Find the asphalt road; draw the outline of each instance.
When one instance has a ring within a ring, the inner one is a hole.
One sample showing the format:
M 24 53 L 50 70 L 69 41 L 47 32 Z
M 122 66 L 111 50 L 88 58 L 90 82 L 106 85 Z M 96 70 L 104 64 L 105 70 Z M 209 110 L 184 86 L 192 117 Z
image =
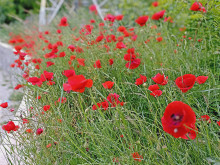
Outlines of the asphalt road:
M 0 165 L 6 165 L 8 164 L 4 156 L 4 149 L 1 145 L 2 140 L 1 137 L 3 137 L 6 132 L 2 130 L 2 126 L 5 122 L 6 123 L 14 118 L 14 113 L 10 112 L 10 110 L 16 104 L 20 104 L 10 101 L 10 96 L 14 93 L 14 89 L 13 88 L 18 84 L 17 75 L 22 73 L 20 70 L 15 68 L 11 68 L 10 66 L 14 61 L 16 58 L 13 53 L 12 47 L 11 47 L 8 45 L 2 44 L 0 41 L 0 103 L 5 102 L 7 101 L 9 105 L 10 108 L 4 109 L 0 107 Z
M 10 64 L 13 63 L 16 58 L 13 53 L 13 52 L 12 48 L 6 45 L 3 45 L 1 42 L 0 44 L 0 103 L 4 102 L 8 102 L 9 106 L 12 107 L 13 105 L 13 104 L 9 99 L 9 98 L 12 94 L 14 92 L 13 88 L 16 86 L 17 82 L 16 78 L 16 74 L 19 72 L 18 69 L 14 69 L 10 67 Z M 13 113 L 10 112 L 9 109 L 1 109 L 0 107 L 0 125 L 1 127 L 2 123 L 6 122 L 13 117 Z

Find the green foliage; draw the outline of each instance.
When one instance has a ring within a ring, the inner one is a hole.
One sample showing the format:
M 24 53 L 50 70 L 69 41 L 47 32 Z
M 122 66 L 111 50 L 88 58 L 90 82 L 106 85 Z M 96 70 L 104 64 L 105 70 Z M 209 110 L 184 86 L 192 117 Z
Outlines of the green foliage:
M 118 0 L 119 11 L 126 16 L 125 17 L 128 21 L 125 23 L 131 23 L 129 20 L 131 19 L 135 20 L 138 16 L 143 15 L 149 15 L 149 16 L 161 10 L 166 10 L 165 17 L 169 16 L 173 18 L 174 24 L 171 26 L 186 26 L 187 28 L 188 35 L 192 35 L 195 34 L 195 29 L 198 28 L 212 29 L 209 34 L 202 34 L 204 38 L 208 38 L 212 37 L 212 41 L 217 42 L 215 45 L 220 45 L 220 37 L 219 39 L 220 33 L 220 25 L 219 27 L 220 19 L 220 2 L 217 0 L 205 0 L 199 1 L 203 4 L 207 11 L 207 13 L 197 12 L 196 12 L 189 10 L 191 6 L 194 1 L 180 0 L 158 0 L 159 4 L 158 8 L 151 5 L 154 0 L 149 1 L 143 0 L 134 1 L 132 0 L 120 0 L 119 2 Z M 177 35 L 178 34 L 176 30 L 175 35 Z M 134 22 L 131 24 L 134 25 Z
M 12 21 L 14 19 L 10 17 L 9 18 L 8 14 L 14 15 L 16 12 L 15 7 L 15 3 L 14 5 L 13 0 L 1 0 L 0 3 L 0 24 L 5 22 L 8 23 Z
M 0 24 L 4 23 L 8 23 L 7 24 L 13 21 L 17 18 L 21 19 L 25 19 L 25 18 L 30 12 L 37 13 L 38 13 L 39 9 L 40 0 L 1 0 L 0 3 Z

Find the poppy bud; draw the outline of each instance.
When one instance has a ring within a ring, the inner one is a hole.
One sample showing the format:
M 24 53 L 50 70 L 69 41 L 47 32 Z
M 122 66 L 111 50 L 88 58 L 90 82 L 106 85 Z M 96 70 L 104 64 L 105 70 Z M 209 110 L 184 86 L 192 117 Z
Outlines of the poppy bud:
M 42 128 L 38 128 L 36 132 L 36 135 L 41 135 L 39 134 L 43 133 L 43 129 Z

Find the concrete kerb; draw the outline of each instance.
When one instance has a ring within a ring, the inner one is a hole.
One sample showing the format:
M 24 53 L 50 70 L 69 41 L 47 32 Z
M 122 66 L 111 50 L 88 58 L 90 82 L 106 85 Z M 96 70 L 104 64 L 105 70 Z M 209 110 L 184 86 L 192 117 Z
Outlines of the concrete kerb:
M 12 49 L 14 48 L 10 45 L 5 43 L 0 42 L 0 44 L 1 46 L 6 48 L 8 49 Z

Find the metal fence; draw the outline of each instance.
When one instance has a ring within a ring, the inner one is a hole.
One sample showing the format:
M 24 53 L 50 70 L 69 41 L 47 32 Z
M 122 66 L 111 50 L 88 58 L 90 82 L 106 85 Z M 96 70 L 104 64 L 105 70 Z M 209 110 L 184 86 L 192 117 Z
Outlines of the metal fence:
M 94 4 L 95 5 L 99 15 L 103 20 L 103 12 L 104 12 L 107 10 L 102 8 L 109 0 L 41 0 L 41 5 L 39 15 L 39 28 L 41 31 L 41 27 L 45 25 L 50 24 L 54 18 L 55 18 L 58 13 L 60 9 L 64 4 L 65 3 L 72 5 L 71 10 L 72 10 L 76 11 L 78 8 L 83 7 L 87 7 L 92 4 Z

